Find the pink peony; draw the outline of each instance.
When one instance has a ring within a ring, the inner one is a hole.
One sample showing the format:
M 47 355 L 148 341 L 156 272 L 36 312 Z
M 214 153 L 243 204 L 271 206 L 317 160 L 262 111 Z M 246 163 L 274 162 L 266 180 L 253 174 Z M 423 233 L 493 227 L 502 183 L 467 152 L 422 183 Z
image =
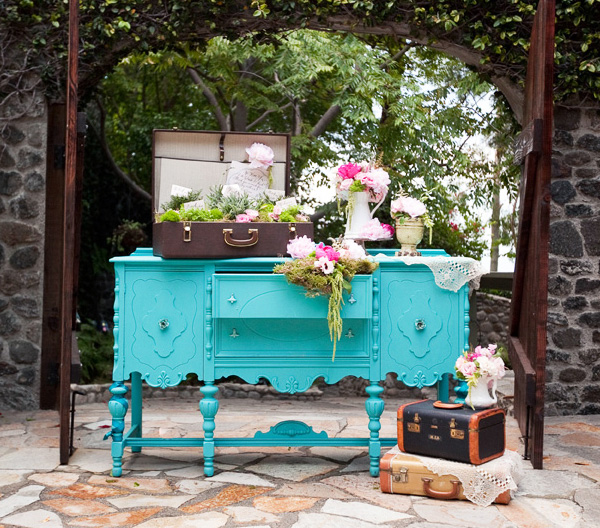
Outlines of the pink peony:
M 246 216 L 247 215 L 253 220 L 257 219 L 259 216 L 259 212 L 256 210 L 251 209 L 247 209 L 245 212 Z
M 360 180 L 373 194 L 381 197 L 387 193 L 389 184 L 391 183 L 388 173 L 384 170 L 380 168 L 376 168 L 364 173 Z
M 314 267 L 319 269 L 326 275 L 333 273 L 335 266 L 335 262 L 331 260 L 324 256 L 320 258 L 314 263 Z
M 381 224 L 379 220 L 375 218 L 366 223 L 360 233 L 361 238 L 365 238 L 371 240 L 380 240 L 392 238 L 394 231 L 389 225 L 385 224 Z
M 264 168 L 266 169 L 273 165 L 274 159 L 274 151 L 268 146 L 261 143 L 253 143 L 246 151 L 251 168 Z
M 356 164 L 350 163 L 345 164 L 339 167 L 337 172 L 340 177 L 345 180 L 348 179 L 353 180 L 357 174 L 361 172 L 361 166 Z
M 287 246 L 287 252 L 294 258 L 304 258 L 306 257 L 315 250 L 315 242 L 306 236 L 301 236 L 303 237 L 298 237 L 290 241 Z
M 345 258 L 356 259 L 363 259 L 367 257 L 365 249 L 360 245 L 353 240 L 345 240 L 343 248 L 340 251 L 340 256 Z
M 330 246 L 325 246 L 323 242 L 316 246 L 315 251 L 316 258 L 319 259 L 323 257 L 327 258 L 329 260 L 337 262 L 339 260 L 340 256 L 339 252 L 338 252 Z
M 252 222 L 252 218 L 247 214 L 238 214 L 236 217 L 236 222 L 241 223 L 248 222 Z
M 412 218 L 416 218 L 421 216 L 426 213 L 426 206 L 419 200 L 411 197 L 401 196 L 391 202 L 391 211 L 393 215 L 400 213 L 404 213 L 408 215 Z
M 339 183 L 338 188 L 339 191 L 348 191 L 354 180 L 350 179 L 344 179 Z

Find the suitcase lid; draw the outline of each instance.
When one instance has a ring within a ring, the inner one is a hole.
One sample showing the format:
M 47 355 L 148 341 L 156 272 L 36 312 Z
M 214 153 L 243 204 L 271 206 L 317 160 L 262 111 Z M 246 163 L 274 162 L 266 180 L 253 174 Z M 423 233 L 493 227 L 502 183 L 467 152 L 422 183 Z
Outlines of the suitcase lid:
M 414 423 L 415 421 L 424 420 L 428 422 L 434 419 L 442 423 L 454 423 L 456 427 L 463 429 L 480 430 L 505 422 L 505 414 L 503 410 L 498 408 L 486 409 L 473 409 L 467 405 L 457 409 L 443 409 L 434 407 L 434 400 L 424 400 L 403 405 L 398 410 L 398 420 L 401 421 Z
M 153 133 L 153 169 L 152 180 L 153 212 L 159 211 L 160 205 L 170 200 L 172 184 L 201 191 L 205 197 L 210 187 L 225 183 L 231 161 L 243 162 L 248 159 L 245 149 L 258 142 L 268 145 L 274 152 L 275 157 L 272 169 L 273 189 L 284 191 L 287 196 L 290 192 L 290 134 L 205 131 L 188 131 L 173 129 L 168 130 L 156 129 Z

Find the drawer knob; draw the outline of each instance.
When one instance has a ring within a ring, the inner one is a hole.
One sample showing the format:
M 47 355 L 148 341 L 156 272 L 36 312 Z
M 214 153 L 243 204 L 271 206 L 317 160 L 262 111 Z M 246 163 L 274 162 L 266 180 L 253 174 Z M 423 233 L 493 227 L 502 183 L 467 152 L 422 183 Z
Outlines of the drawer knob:
M 241 335 L 237 332 L 236 328 L 233 328 L 232 330 L 232 334 L 231 332 L 230 337 L 235 339 L 236 338 L 240 336 Z
M 352 329 L 349 329 L 347 333 L 346 332 L 345 337 L 351 339 L 355 337 L 355 335 L 352 331 Z
M 169 322 L 167 318 L 159 320 L 158 325 L 161 330 L 165 330 L 169 326 Z
M 354 298 L 353 294 L 351 294 L 348 300 L 349 303 L 352 304 L 356 303 L 358 301 Z
M 415 328 L 417 331 L 421 331 L 425 329 L 426 325 L 425 321 L 422 319 L 417 319 L 415 322 Z
M 234 295 L 233 293 L 232 293 L 229 299 L 227 299 L 231 304 L 235 303 L 237 300 Z

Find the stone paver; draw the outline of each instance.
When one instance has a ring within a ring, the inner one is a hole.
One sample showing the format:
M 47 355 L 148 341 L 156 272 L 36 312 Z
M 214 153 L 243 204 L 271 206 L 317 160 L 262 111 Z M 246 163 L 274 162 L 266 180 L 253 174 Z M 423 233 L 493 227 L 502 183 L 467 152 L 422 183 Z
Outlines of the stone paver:
M 297 456 L 275 455 L 262 460 L 256 464 L 246 467 L 247 470 L 272 477 L 293 481 L 302 481 L 312 477 L 325 474 L 339 468 L 339 465 L 324 460 L 319 458 L 307 456 Z
M 59 516 L 55 513 L 41 509 L 36 510 L 15 514 L 5 518 L 2 520 L 5 522 L 12 525 L 27 528 L 63 528 L 63 523 Z
M 377 524 L 381 524 L 395 521 L 399 521 L 412 518 L 412 516 L 407 514 L 398 512 L 384 508 L 359 502 L 337 501 L 339 500 L 330 499 L 326 501 L 321 510 L 322 513 L 344 516 L 371 522 Z
M 44 486 L 31 485 L 20 489 L 15 493 L 0 500 L 0 519 L 22 508 L 38 501 L 41 493 L 44 489 Z
M 143 448 L 142 453 L 125 452 L 123 478 L 111 477 L 110 441 L 101 441 L 106 428 L 100 427 L 111 420 L 104 404 L 79 404 L 77 409 L 75 443 L 77 448 L 68 465 L 59 466 L 57 442 L 57 412 L 3 413 L 0 423 L 0 528 L 80 528 L 124 527 L 149 528 L 431 528 L 586 528 L 600 525 L 600 416 L 546 417 L 545 471 L 533 471 L 525 461 L 525 477 L 509 505 L 492 505 L 482 508 L 465 501 L 437 501 L 425 497 L 384 494 L 379 490 L 379 480 L 368 475 L 369 459 L 366 447 L 216 447 L 215 477 L 204 478 L 202 448 L 172 447 Z M 364 398 L 325 398 L 317 402 L 225 400 L 217 418 L 216 436 L 253 436 L 257 430 L 266 431 L 277 421 L 299 419 L 331 435 L 368 437 Z M 144 434 L 150 438 L 169 433 L 185 437 L 202 436 L 202 421 L 197 400 L 165 399 L 144 401 Z M 391 436 L 395 429 L 397 402 L 387 402 L 382 419 L 382 435 Z M 510 417 L 507 423 L 507 445 L 522 449 L 519 429 Z

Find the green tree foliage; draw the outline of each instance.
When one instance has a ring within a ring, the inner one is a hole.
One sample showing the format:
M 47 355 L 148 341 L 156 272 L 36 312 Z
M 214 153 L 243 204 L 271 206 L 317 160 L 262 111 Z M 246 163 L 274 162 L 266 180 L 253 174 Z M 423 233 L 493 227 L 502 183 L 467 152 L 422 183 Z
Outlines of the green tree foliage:
M 148 190 L 151 167 L 150 142 L 152 128 L 211 129 L 293 132 L 292 173 L 294 187 L 305 199 L 312 200 L 315 184 L 326 184 L 335 166 L 348 160 L 377 159 L 388 168 L 393 179 L 392 193 L 401 188 L 417 196 L 434 188 L 428 203 L 437 225 L 433 244 L 441 244 L 454 254 L 480 256 L 485 245 L 476 226 L 482 224 L 474 207 L 487 207 L 495 184 L 489 160 L 471 146 L 475 137 L 492 133 L 499 122 L 512 123 L 510 113 L 498 103 L 483 114 L 477 100 L 490 92 L 491 86 L 460 62 L 427 48 L 383 38 L 365 40 L 350 34 L 332 35 L 305 30 L 291 32 L 259 42 L 255 37 L 232 41 L 215 37 L 199 50 L 184 46 L 181 50 L 130 56 L 102 83 L 100 94 L 106 113 L 106 133 L 119 165 L 129 171 L 131 178 Z M 342 232 L 342 219 L 334 206 L 328 208 L 327 220 L 318 224 L 318 237 L 323 238 Z M 516 178 L 514 171 L 502 182 L 514 192 Z M 389 204 L 378 213 L 382 221 L 389 222 Z M 449 228 L 450 220 L 462 225 L 459 232 Z

